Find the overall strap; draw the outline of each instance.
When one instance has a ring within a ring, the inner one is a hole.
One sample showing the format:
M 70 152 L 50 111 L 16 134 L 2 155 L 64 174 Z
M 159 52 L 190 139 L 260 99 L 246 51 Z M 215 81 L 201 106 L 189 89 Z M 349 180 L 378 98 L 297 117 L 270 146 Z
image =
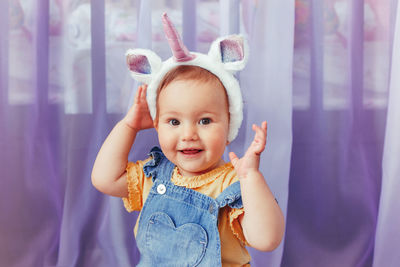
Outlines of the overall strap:
M 152 158 L 143 166 L 143 170 L 147 178 L 148 177 L 152 177 L 153 183 L 155 179 L 158 179 L 162 181 L 169 181 L 171 178 L 173 170 L 175 166 L 175 165 L 166 158 L 159 147 L 153 147 L 149 154 L 149 156 Z
M 243 207 L 240 188 L 240 183 L 241 182 L 237 181 L 226 188 L 216 199 L 217 202 L 219 206 L 219 208 L 222 208 L 228 205 L 232 208 L 241 208 Z
M 175 165 L 164 156 L 164 159 L 160 162 L 158 174 L 157 179 L 161 180 L 162 181 L 170 181 L 172 176 L 172 175 Z

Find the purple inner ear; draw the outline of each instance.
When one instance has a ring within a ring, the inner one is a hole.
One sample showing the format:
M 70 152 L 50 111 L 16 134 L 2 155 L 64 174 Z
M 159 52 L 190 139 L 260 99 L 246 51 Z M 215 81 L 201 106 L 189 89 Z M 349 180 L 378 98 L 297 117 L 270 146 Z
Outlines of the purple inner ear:
M 241 61 L 244 57 L 244 53 L 242 47 L 241 40 L 237 40 L 227 39 L 220 42 L 221 58 L 222 62 L 226 63 L 229 62 Z
M 128 55 L 127 58 L 127 63 L 131 71 L 142 74 L 150 74 L 151 72 L 151 67 L 148 60 L 146 56 L 142 55 Z

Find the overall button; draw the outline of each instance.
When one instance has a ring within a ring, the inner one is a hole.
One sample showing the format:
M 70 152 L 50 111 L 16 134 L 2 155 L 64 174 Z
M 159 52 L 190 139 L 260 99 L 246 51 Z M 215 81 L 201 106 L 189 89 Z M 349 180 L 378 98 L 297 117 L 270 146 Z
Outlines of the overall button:
M 160 194 L 165 194 L 166 190 L 166 188 L 164 184 L 159 184 L 157 187 L 157 192 Z
M 212 204 L 211 203 L 209 207 L 209 211 L 212 215 L 214 212 L 214 205 Z

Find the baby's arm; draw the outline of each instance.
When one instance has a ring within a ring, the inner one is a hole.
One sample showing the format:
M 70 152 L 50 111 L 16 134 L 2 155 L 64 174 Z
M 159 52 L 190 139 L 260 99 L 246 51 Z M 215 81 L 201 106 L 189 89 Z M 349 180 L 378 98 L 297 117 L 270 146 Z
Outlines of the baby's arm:
M 261 126 L 253 125 L 253 129 L 256 133 L 253 141 L 244 155 L 240 160 L 232 151 L 229 155 L 231 161 L 240 179 L 242 198 L 244 209 L 244 214 L 239 218 L 242 226 L 244 235 L 248 243 L 253 247 L 259 250 L 266 251 L 270 251 L 278 247 L 282 239 L 284 232 L 284 218 L 281 210 L 263 177 L 262 173 L 259 170 L 260 155 L 263 151 L 266 145 L 267 123 L 264 121 Z
M 146 98 L 146 94 L 147 84 L 139 86 L 135 96 L 134 104 L 123 119 L 117 123 L 104 142 L 98 154 L 93 167 L 92 174 L 92 184 L 100 191 L 106 194 L 119 197 L 127 197 L 128 193 L 126 177 L 126 168 L 128 160 L 128 155 L 138 132 L 143 129 L 152 128 L 153 124 L 148 108 Z

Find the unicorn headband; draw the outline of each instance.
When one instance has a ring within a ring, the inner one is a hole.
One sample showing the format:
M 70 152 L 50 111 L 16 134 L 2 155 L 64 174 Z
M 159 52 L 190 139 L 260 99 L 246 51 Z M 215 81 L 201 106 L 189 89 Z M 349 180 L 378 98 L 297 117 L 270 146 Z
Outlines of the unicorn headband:
M 150 50 L 144 49 L 129 49 L 126 53 L 127 63 L 132 77 L 136 80 L 148 84 L 147 93 L 147 101 L 151 116 L 154 120 L 156 116 L 156 108 L 157 90 L 165 75 L 171 70 L 180 65 L 186 65 L 197 66 L 205 69 L 217 76 L 225 88 L 228 97 L 230 118 L 228 140 L 230 143 L 237 136 L 243 117 L 243 106 L 242 97 L 239 84 L 234 75 L 238 71 L 243 69 L 247 62 L 248 56 L 248 48 L 247 41 L 240 35 L 231 35 L 219 38 L 213 42 L 207 55 L 188 51 L 171 21 L 164 12 L 162 19 L 165 33 L 174 56 L 163 62 L 159 56 Z

